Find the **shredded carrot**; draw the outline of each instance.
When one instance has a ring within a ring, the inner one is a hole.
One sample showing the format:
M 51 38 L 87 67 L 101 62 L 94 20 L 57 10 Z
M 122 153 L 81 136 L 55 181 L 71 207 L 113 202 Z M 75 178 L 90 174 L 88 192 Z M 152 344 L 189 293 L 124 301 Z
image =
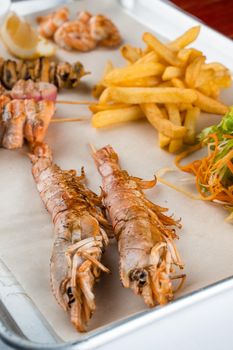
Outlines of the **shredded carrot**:
M 231 172 L 233 173 L 233 165 L 232 161 L 228 161 L 227 164 L 228 167 Z
M 216 133 L 212 133 L 207 136 L 207 140 L 204 142 L 208 144 L 208 156 L 185 165 L 180 165 L 181 161 L 190 154 L 199 149 L 203 146 L 201 143 L 193 147 L 177 156 L 175 160 L 177 167 L 183 171 L 191 173 L 196 176 L 196 187 L 201 196 L 202 199 L 206 201 L 218 201 L 229 204 L 233 207 L 233 186 L 228 186 L 223 183 L 223 177 L 225 169 L 228 168 L 233 175 L 233 165 L 232 161 L 233 157 L 233 150 L 229 150 L 226 155 L 225 155 L 218 160 L 221 149 L 220 145 L 220 141 Z M 224 133 L 223 138 L 233 139 L 233 135 L 225 135 Z

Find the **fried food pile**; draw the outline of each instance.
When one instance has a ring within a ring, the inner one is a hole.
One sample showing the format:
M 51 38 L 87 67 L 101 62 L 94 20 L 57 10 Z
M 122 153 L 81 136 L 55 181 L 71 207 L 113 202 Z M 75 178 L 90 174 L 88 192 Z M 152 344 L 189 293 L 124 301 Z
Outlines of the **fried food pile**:
M 219 101 L 219 94 L 222 88 L 228 88 L 231 83 L 231 76 L 229 70 L 219 62 L 207 63 L 204 55 L 200 50 L 186 47 L 197 39 L 200 30 L 199 26 L 190 29 L 175 40 L 165 44 L 156 37 L 150 33 L 143 33 L 143 40 L 146 45 L 146 49 L 135 48 L 130 45 L 126 45 L 121 48 L 121 53 L 128 65 L 121 68 L 114 68 L 112 64 L 108 62 L 102 79 L 94 88 L 93 93 L 99 100 L 97 104 L 90 107 L 93 113 L 92 124 L 95 128 L 105 127 L 119 123 L 146 118 L 159 133 L 159 147 L 167 147 L 170 152 L 178 152 L 184 144 L 194 144 L 196 133 L 196 121 L 201 111 L 208 113 L 224 115 L 228 111 L 229 107 Z
M 119 32 L 117 28 L 110 19 L 103 15 L 93 15 L 87 11 L 79 12 L 74 20 L 70 20 L 69 10 L 66 8 L 61 8 L 54 12 L 45 16 L 41 16 L 36 19 L 39 25 L 39 33 L 46 38 L 54 39 L 55 43 L 62 48 L 68 50 L 75 50 L 84 52 L 92 50 L 98 46 L 110 47 L 109 48 L 118 46 L 122 40 Z

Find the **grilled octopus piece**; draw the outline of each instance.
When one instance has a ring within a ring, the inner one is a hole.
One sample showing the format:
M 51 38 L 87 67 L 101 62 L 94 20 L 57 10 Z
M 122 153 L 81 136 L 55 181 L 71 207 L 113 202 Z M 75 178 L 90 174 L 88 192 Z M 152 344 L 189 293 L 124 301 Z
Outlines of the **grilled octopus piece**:
M 52 157 L 50 149 L 46 144 L 36 145 L 30 157 L 32 164 L 32 173 L 42 200 L 46 208 L 51 215 L 54 224 L 55 240 L 52 253 L 50 269 L 52 290 L 55 297 L 60 306 L 69 313 L 71 321 L 78 331 L 85 331 L 87 323 L 96 307 L 93 289 L 95 283 L 99 277 L 101 270 L 108 272 L 108 269 L 101 264 L 102 253 L 109 241 L 103 227 L 108 227 L 108 223 L 103 215 L 101 201 L 98 196 L 86 187 L 82 182 L 85 176 L 83 170 L 81 176 L 77 176 L 75 170 L 65 171 L 52 162 Z

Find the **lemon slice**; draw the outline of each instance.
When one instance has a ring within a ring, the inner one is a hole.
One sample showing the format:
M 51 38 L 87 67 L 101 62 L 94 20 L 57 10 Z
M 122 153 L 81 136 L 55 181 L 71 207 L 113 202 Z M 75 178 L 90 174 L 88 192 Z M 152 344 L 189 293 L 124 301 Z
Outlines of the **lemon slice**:
M 7 17 L 1 28 L 1 36 L 4 43 L 10 53 L 19 58 L 24 59 L 29 59 L 36 58 L 42 56 L 52 56 L 55 52 L 55 47 L 50 43 L 44 39 L 40 38 L 37 32 L 30 24 L 13 12 L 11 12 Z

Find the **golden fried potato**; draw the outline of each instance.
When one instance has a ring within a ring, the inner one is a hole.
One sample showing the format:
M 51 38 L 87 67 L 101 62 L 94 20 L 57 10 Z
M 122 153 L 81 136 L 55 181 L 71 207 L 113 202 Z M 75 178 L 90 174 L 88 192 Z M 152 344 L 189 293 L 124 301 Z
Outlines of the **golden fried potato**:
M 164 70 L 164 66 L 160 63 L 154 62 L 156 63 L 150 62 L 148 63 L 143 63 L 139 65 L 132 65 L 121 68 L 116 68 L 112 70 L 111 71 L 111 72 L 107 74 L 103 80 L 103 83 L 108 85 L 109 84 L 115 85 L 129 81 L 136 80 L 142 78 L 153 76 L 161 75 Z
M 120 49 L 120 51 L 122 55 L 127 61 L 131 63 L 135 63 L 136 61 L 142 57 L 142 50 L 139 48 L 134 47 L 128 44 L 124 44 Z
M 200 73 L 202 66 L 204 63 L 206 58 L 204 56 L 200 56 L 198 57 L 197 57 L 187 66 L 185 74 L 185 83 L 186 83 L 188 87 L 194 88 L 195 86 L 196 81 Z
M 200 26 L 196 26 L 187 30 L 186 32 L 176 39 L 168 44 L 169 47 L 177 51 L 178 51 L 181 49 L 182 49 L 194 41 L 195 41 L 198 36 L 200 32 Z
M 103 92 L 106 93 L 102 102 L 107 101 L 105 102 L 111 101 L 134 104 L 149 103 L 192 103 L 196 100 L 197 96 L 196 91 L 189 89 L 181 89 L 172 87 L 150 88 L 151 87 L 145 88 L 138 88 L 116 87 L 110 87 Z
M 92 91 L 92 95 L 96 98 L 99 98 L 104 90 L 105 90 L 105 86 L 102 83 L 103 80 L 106 75 L 114 68 L 112 62 L 108 60 L 105 66 L 103 76 L 101 81 L 93 87 Z
M 160 132 L 159 133 L 159 137 L 158 135 L 159 139 L 159 146 L 162 148 L 167 147 L 165 146 L 169 145 L 171 138 L 167 136 Z
M 197 96 L 197 98 L 195 102 L 194 101 L 195 106 L 199 107 L 202 111 L 209 113 L 219 114 L 223 115 L 227 113 L 229 111 L 229 107 L 218 101 L 212 98 L 208 97 L 201 93 L 197 91 L 196 90 Z
M 198 107 L 194 107 L 192 108 L 187 110 L 185 118 L 184 125 L 186 127 L 187 131 L 187 133 L 184 138 L 184 142 L 188 144 L 193 144 L 195 141 L 196 129 L 196 125 L 197 119 L 200 114 L 200 110 Z
M 148 103 L 144 104 L 139 105 L 150 123 L 161 133 L 171 138 L 179 138 L 183 137 L 186 133 L 186 128 L 182 126 L 178 126 L 174 125 L 171 121 L 168 120 L 163 118 L 163 115 L 159 108 L 158 108 L 156 104 L 152 103 Z
M 178 67 L 171 66 L 167 66 L 169 67 L 166 67 L 163 73 L 162 78 L 164 80 L 172 80 L 174 78 L 178 78 L 182 76 L 183 74 L 183 69 Z
M 115 109 L 101 111 L 94 114 L 92 118 L 92 125 L 96 128 L 100 128 L 110 126 L 115 124 L 127 122 L 137 120 L 143 118 L 144 116 L 141 109 L 137 106 L 131 106 L 131 107 Z
M 162 43 L 154 36 L 150 33 L 147 32 L 143 34 L 143 38 L 144 42 L 150 46 L 156 53 L 172 66 L 181 66 L 183 62 L 178 59 L 176 54 L 167 46 Z

